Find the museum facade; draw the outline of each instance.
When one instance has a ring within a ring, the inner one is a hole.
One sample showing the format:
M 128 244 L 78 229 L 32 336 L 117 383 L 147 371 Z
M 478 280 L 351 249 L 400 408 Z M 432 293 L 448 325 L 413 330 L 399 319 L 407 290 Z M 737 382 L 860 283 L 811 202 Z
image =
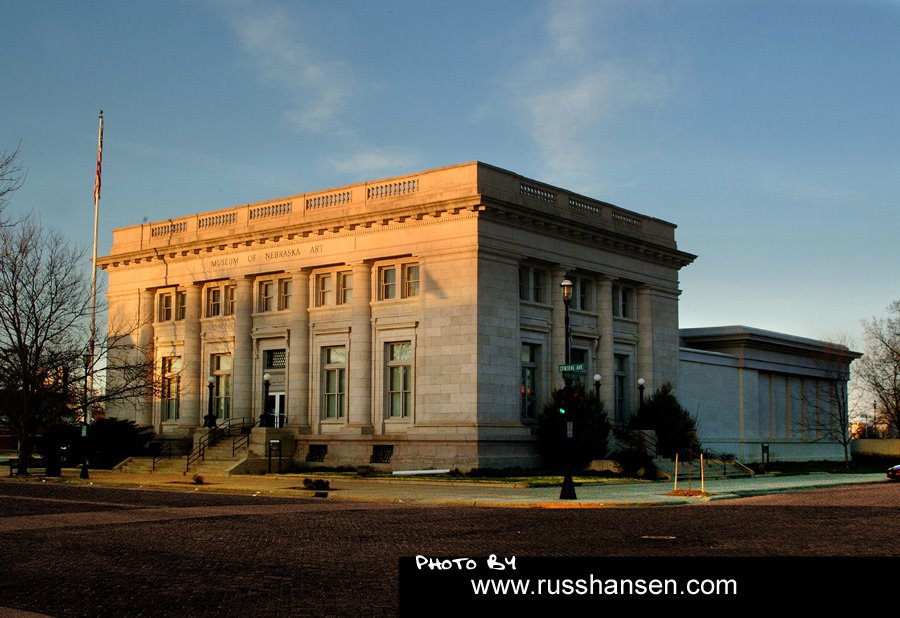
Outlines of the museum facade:
M 381 461 L 395 468 L 442 467 L 465 469 L 537 464 L 533 435 L 538 413 L 563 379 L 558 367 L 566 362 L 566 347 L 588 383 L 599 373 L 601 392 L 613 421 L 624 422 L 636 407 L 639 377 L 651 391 L 664 382 L 679 383 L 678 272 L 696 257 L 677 248 L 674 225 L 479 162 L 474 162 L 115 230 L 111 252 L 98 263 L 108 274 L 109 332 L 130 337 L 158 368 L 160 389 L 154 397 L 110 406 L 108 415 L 133 419 L 164 437 L 196 434 L 209 410 L 222 422 L 257 418 L 268 409 L 294 460 L 349 466 Z M 572 282 L 571 301 L 563 303 L 562 280 Z M 568 311 L 571 337 L 565 334 Z

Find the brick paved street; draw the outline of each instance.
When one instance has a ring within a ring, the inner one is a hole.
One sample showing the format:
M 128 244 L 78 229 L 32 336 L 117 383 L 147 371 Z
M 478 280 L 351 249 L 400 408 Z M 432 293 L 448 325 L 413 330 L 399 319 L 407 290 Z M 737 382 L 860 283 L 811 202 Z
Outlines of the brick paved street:
M 872 506 L 817 506 L 828 502 L 829 490 L 806 493 L 795 506 L 760 504 L 738 502 L 683 508 L 582 509 L 572 510 L 416 506 L 191 492 L 169 492 L 72 485 L 9 482 L 0 484 L 0 545 L 4 559 L 0 568 L 0 605 L 56 616 L 390 616 L 398 614 L 398 557 L 415 555 L 630 556 L 900 555 L 896 522 L 900 484 L 854 487 L 852 503 Z

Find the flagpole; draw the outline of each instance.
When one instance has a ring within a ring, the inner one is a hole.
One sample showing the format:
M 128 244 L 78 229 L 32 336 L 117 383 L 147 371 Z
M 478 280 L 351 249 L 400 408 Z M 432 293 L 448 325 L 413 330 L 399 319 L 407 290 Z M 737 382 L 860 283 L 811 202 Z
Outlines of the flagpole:
M 87 429 L 92 411 L 92 407 L 88 399 L 88 393 L 93 396 L 93 370 L 95 359 L 96 322 L 96 289 L 97 269 L 99 205 L 100 198 L 103 134 L 103 113 L 100 109 L 99 116 L 97 161 L 96 167 L 94 191 L 94 211 L 93 248 L 91 270 L 91 307 L 89 348 L 86 355 L 87 359 L 85 363 L 85 393 L 84 420 L 82 431 L 82 438 L 85 450 L 80 477 L 84 479 L 89 478 L 87 455 Z
M 95 180 L 94 199 L 93 255 L 92 260 L 91 291 L 91 305 L 90 352 L 92 367 L 94 360 L 96 329 L 96 288 L 97 270 L 98 236 L 99 205 L 100 199 L 102 154 L 103 138 L 103 111 L 100 109 L 99 116 L 98 143 L 97 163 Z

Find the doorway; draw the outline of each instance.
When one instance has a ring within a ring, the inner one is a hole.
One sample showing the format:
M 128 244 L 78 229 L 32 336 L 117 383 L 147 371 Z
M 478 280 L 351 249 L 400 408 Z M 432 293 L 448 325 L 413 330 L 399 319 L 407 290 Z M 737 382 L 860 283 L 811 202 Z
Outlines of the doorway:
M 286 410 L 285 406 L 286 400 L 285 392 L 270 392 L 268 396 L 267 407 L 268 411 L 272 415 L 275 428 L 283 428 L 286 423 Z

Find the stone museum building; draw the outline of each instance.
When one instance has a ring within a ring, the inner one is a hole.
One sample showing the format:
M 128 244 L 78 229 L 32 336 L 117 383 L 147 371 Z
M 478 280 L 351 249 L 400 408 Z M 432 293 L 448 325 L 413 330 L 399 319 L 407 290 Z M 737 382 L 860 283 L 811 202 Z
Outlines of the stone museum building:
M 563 381 L 560 364 L 576 365 L 582 382 L 593 388 L 595 374 L 612 423 L 623 427 L 638 407 L 640 383 L 647 395 L 666 382 L 672 383 L 687 409 L 698 417 L 703 445 L 749 460 L 760 459 L 763 443 L 782 459 L 841 457 L 841 448 L 821 428 L 832 383 L 846 383 L 848 365 L 857 355 L 843 348 L 836 371 L 819 365 L 828 344 L 745 327 L 678 330 L 679 270 L 696 259 L 675 244 L 675 225 L 479 162 L 474 162 L 114 230 L 111 253 L 99 262 L 108 274 L 109 333 L 126 336 L 154 360 L 160 386 L 155 397 L 110 406 L 108 415 L 132 419 L 163 437 L 201 439 L 206 415 L 220 424 L 250 425 L 269 412 L 267 427 L 254 427 L 246 458 L 267 456 L 269 440 L 278 440 L 283 457 L 331 466 L 385 464 L 394 469 L 526 467 L 538 464 L 534 432 L 539 412 Z M 562 281 L 571 282 L 568 304 L 564 300 Z
M 164 437 L 195 435 L 209 409 L 222 421 L 257 420 L 267 407 L 275 417 L 265 435 L 278 435 L 294 460 L 349 466 L 383 461 L 395 468 L 445 467 L 462 469 L 538 464 L 532 433 L 541 407 L 564 381 L 557 368 L 566 361 L 565 305 L 560 283 L 570 280 L 571 363 L 583 365 L 586 384 L 598 373 L 612 421 L 624 422 L 636 407 L 638 378 L 651 391 L 664 382 L 679 383 L 678 272 L 696 257 L 677 248 L 674 225 L 479 162 L 474 162 L 114 230 L 111 253 L 99 261 L 108 274 L 109 332 L 126 333 L 153 357 L 161 381 L 158 396 L 108 409 L 108 415 L 133 419 Z

